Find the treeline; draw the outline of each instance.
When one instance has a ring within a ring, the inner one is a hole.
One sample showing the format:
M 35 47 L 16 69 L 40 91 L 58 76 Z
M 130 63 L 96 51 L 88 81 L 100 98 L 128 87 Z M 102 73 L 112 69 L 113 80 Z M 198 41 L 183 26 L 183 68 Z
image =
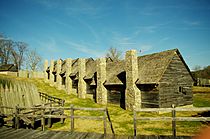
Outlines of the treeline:
M 28 44 L 24 42 L 15 41 L 10 39 L 9 39 L 2 34 L 0 34 L 0 65 L 11 64 L 16 64 L 19 70 L 24 69 L 26 69 L 34 71 L 40 69 L 41 60 L 42 60 L 41 58 L 36 51 L 37 50 L 30 50 Z
M 192 72 L 192 74 L 195 79 L 199 78 L 203 78 L 210 79 L 210 66 L 208 66 L 202 69 L 197 70 Z

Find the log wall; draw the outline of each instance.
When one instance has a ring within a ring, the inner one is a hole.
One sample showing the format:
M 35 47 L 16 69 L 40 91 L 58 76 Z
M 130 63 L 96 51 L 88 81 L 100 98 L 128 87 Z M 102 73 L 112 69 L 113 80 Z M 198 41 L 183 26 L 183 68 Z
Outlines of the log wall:
M 175 104 L 177 106 L 189 105 L 193 104 L 192 88 L 193 82 L 192 78 L 189 73 L 186 67 L 177 54 L 173 56 L 173 58 L 169 65 L 164 73 L 160 82 L 159 88 L 159 101 L 160 107 L 169 107 L 173 104 Z
M 19 81 L 15 81 L 4 79 L 0 79 L 0 105 L 11 107 L 13 107 L 13 108 L 18 105 L 20 106 L 29 107 L 34 106 L 32 105 L 37 105 L 42 103 L 40 98 L 39 95 L 37 88 L 31 83 Z M 3 112 L 5 114 L 10 114 L 14 111 L 8 109 L 4 109 Z

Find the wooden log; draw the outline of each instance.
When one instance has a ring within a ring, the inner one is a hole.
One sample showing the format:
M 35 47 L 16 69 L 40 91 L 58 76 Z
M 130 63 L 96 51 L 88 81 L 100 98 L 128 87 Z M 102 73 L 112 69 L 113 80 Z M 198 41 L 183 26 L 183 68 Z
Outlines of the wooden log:
M 61 107 L 64 107 L 65 100 L 62 100 Z M 63 125 L 64 121 L 64 118 L 61 118 L 61 122 Z M 61 115 L 64 115 L 64 110 L 62 110 Z
M 140 108 L 142 109 L 137 109 L 136 112 L 152 112 L 167 111 L 171 111 L 174 109 L 170 108 Z M 194 108 L 196 107 L 192 108 L 175 108 L 176 111 L 210 111 L 210 107 Z
M 210 121 L 210 117 L 176 117 L 176 121 Z
M 19 111 L 18 104 L 15 108 L 15 123 L 14 124 L 16 129 L 18 129 L 20 125 L 18 124 L 20 124 L 19 121 L 19 116 L 18 118 Z
M 104 117 L 103 115 L 104 125 L 104 138 L 106 138 L 106 133 L 107 135 L 106 130 L 107 126 L 106 117 L 106 111 L 104 111 Z
M 48 119 L 48 126 L 50 129 L 52 125 L 52 121 L 50 116 Z M 49 110 L 49 115 L 53 114 L 52 113 L 52 110 L 50 108 Z M 50 104 L 50 107 L 52 107 L 52 104 Z
M 193 112 L 198 111 L 210 111 L 210 107 L 202 107 L 198 108 L 195 107 L 191 108 L 175 108 L 176 111 L 195 111 Z
M 172 108 L 173 108 L 172 113 L 172 131 L 173 139 L 176 139 L 176 113 L 175 106 L 173 103 Z
M 75 108 L 72 109 L 76 110 L 81 110 L 94 111 L 105 111 L 107 109 L 105 108 L 86 108 L 82 107 L 78 108 L 79 107 Z
M 41 121 L 42 131 L 46 130 L 45 129 L 45 116 L 44 118 L 45 109 L 42 109 L 41 118 L 42 116 Z M 44 105 L 43 104 L 43 106 L 44 106 Z
M 111 120 L 107 107 L 106 110 L 107 115 L 110 125 L 111 129 L 113 134 L 115 134 L 113 126 Z
M 141 120 L 154 121 L 172 121 L 172 117 L 139 117 L 141 118 L 136 117 L 136 120 Z
M 32 120 L 31 125 L 34 130 L 35 127 L 35 117 L 32 117 Z M 35 111 L 31 112 L 34 114 L 32 115 L 35 115 Z
M 135 139 L 137 134 L 136 123 L 136 119 L 137 121 L 136 116 L 136 111 L 134 109 L 133 113 L 133 117 L 134 127 L 134 139 Z
M 74 107 L 73 109 L 74 105 L 71 105 L 70 107 L 71 113 L 70 111 L 71 115 L 71 132 L 75 131 L 74 130 Z
M 11 106 L 9 104 L 8 93 L 8 89 L 7 85 L 5 85 L 5 89 L 3 93 L 4 93 L 4 98 L 6 107 L 7 106 Z M 8 114 L 9 114 L 9 113 L 8 109 L 5 109 L 5 113 Z

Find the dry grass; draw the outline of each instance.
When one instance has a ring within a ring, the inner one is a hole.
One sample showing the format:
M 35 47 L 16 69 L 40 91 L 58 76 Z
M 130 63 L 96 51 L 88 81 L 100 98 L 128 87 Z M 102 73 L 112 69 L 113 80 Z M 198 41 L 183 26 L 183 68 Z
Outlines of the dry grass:
M 123 135 L 133 135 L 133 113 L 130 111 L 122 109 L 119 106 L 111 104 L 108 104 L 107 107 L 113 124 L 114 129 L 116 134 Z M 66 101 L 65 106 L 70 106 L 70 104 L 74 104 L 75 106 L 84 107 L 105 107 L 107 106 L 97 104 L 90 99 L 80 99 L 76 96 L 72 94 L 70 95 L 66 94 L 66 92 L 62 90 L 58 90 L 54 87 L 51 86 L 40 79 L 35 79 L 31 80 L 27 79 L 23 79 L 35 83 L 38 88 L 38 90 L 63 99 Z M 164 122 L 138 121 L 137 130 L 138 134 L 151 135 L 151 134 L 160 135 L 172 135 L 171 128 L 171 122 Z M 103 133 L 103 121 L 88 120 L 84 120 L 76 119 L 75 122 L 75 130 L 83 132 L 92 132 Z M 200 122 L 177 122 L 177 135 L 192 135 L 197 133 L 201 127 L 206 125 Z M 194 94 L 194 106 L 206 106 L 210 107 L 210 93 Z M 64 125 L 59 122 L 53 124 L 52 128 L 49 128 L 49 130 L 70 130 L 70 119 L 66 119 Z M 138 116 L 170 116 L 170 113 L 159 114 L 155 113 L 138 113 Z M 92 112 L 76 111 L 75 115 L 104 115 L 98 112 Z M 187 113 L 177 113 L 177 115 L 182 116 L 190 116 L 198 114 L 196 113 L 189 112 Z M 107 126 L 108 133 L 112 134 L 111 133 L 110 127 L 107 122 L 108 128 Z M 192 88 L 194 91 L 199 88 Z M 66 114 L 70 114 L 67 111 Z M 202 91 L 200 87 L 199 89 Z
M 205 87 L 193 86 L 192 90 L 194 94 L 195 93 L 210 93 L 210 87 Z
M 116 105 L 110 104 L 107 105 L 109 112 L 113 125 L 116 134 L 125 135 L 132 135 L 133 133 L 133 114 L 131 111 L 125 110 Z M 105 106 L 94 103 L 91 99 L 80 99 L 78 98 L 74 95 L 68 95 L 63 91 L 58 91 L 56 88 L 52 87 L 45 83 L 41 80 L 35 80 L 36 85 L 39 87 L 40 91 L 48 93 L 54 96 L 62 98 L 66 100 L 66 106 L 70 106 L 70 104 L 73 104 L 77 106 L 84 107 L 105 107 Z M 138 121 L 137 129 L 138 133 L 146 135 L 156 134 L 167 135 L 171 135 L 171 122 L 158 122 L 142 121 Z M 101 121 L 85 120 L 79 120 L 79 119 L 75 121 L 75 125 L 76 131 L 89 132 L 94 132 L 103 133 L 103 122 Z M 206 126 L 199 122 L 177 122 L 177 134 L 180 135 L 192 135 L 197 133 L 202 126 Z M 64 125 L 60 124 L 62 123 L 57 123 L 53 125 L 52 130 L 69 130 L 70 128 L 70 120 L 66 120 Z M 137 115 L 142 116 L 169 116 L 172 114 L 168 113 L 161 114 L 149 113 L 140 113 Z M 198 96 L 198 94 L 194 94 L 195 98 L 194 97 L 194 102 L 195 106 L 200 106 L 200 104 L 205 101 L 198 101 L 203 98 L 203 94 L 199 94 L 202 96 Z M 178 116 L 190 116 L 195 115 L 198 113 L 192 112 L 188 112 L 186 113 L 177 113 Z M 76 114 L 81 115 L 100 115 L 99 113 L 85 112 L 79 112 Z M 208 96 L 204 96 L 205 99 L 207 103 L 201 105 L 207 106 L 210 106 L 210 97 Z M 108 133 L 112 134 L 109 125 L 108 124 Z

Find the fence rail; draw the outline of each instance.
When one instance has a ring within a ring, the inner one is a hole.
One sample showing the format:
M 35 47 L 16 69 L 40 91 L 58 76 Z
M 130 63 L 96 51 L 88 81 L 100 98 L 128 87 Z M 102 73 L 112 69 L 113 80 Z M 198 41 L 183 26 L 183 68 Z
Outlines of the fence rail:
M 175 108 L 175 105 L 172 105 L 172 108 L 146 108 L 138 109 L 134 110 L 133 118 L 134 128 L 134 138 L 136 138 L 137 134 L 137 121 L 140 120 L 157 121 L 172 121 L 172 134 L 174 138 L 175 139 L 176 137 L 176 121 L 210 121 L 210 117 L 178 117 L 176 116 L 176 112 L 187 112 L 192 111 L 196 112 L 201 111 L 210 111 L 210 107 L 194 108 Z M 171 117 L 141 117 L 137 117 L 137 113 L 140 112 L 161 112 L 159 111 L 170 112 L 171 112 Z
M 107 117 L 111 128 L 112 133 L 115 134 L 114 131 L 108 110 L 107 108 L 94 108 L 78 107 L 74 107 L 74 105 L 72 105 L 69 107 L 53 107 L 51 104 L 50 107 L 43 104 L 42 106 L 26 107 L 21 107 L 17 106 L 14 108 L 12 109 L 15 109 L 15 113 L 13 115 L 14 119 L 15 117 L 15 121 L 14 125 L 17 130 L 20 126 L 20 119 L 25 118 L 34 118 L 41 119 L 41 127 L 44 132 L 45 128 L 45 119 L 48 118 L 48 124 L 49 128 L 51 125 L 51 118 L 59 118 L 63 119 L 65 118 L 69 118 L 71 122 L 70 123 L 70 131 L 72 132 L 74 131 L 75 119 L 83 119 L 98 120 L 102 120 L 103 122 L 104 135 L 106 136 L 107 130 Z M 102 115 L 98 116 L 85 116 L 75 115 L 74 111 L 79 111 L 77 110 L 86 111 L 98 111 L 103 113 Z M 52 114 L 52 111 L 56 111 L 57 110 L 65 110 L 70 111 L 70 114 L 68 115 L 64 114 L 64 113 L 60 115 L 61 114 Z M 10 108 L 12 107 L 0 106 L 0 108 Z M 27 111 L 27 113 L 23 113 L 24 110 L 30 110 L 30 112 Z M 38 112 L 40 113 L 35 113 Z
M 47 103 L 54 102 L 60 104 L 62 106 L 64 106 L 65 100 L 52 96 L 49 95 L 45 93 L 39 92 L 39 97 L 40 95 L 41 100 Z

